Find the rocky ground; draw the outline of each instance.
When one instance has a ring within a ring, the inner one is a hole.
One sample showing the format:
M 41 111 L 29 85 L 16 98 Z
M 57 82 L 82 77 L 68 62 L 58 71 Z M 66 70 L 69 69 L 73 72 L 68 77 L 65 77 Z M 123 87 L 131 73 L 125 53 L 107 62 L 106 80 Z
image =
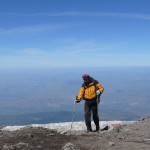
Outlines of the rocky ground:
M 3 131 L 2 128 L 4 127 L 0 127 L 0 149 L 5 150 L 62 150 L 60 149 L 67 150 L 121 150 L 150 150 L 150 118 L 144 118 L 132 124 L 126 125 L 115 124 L 113 130 L 107 130 L 102 131 L 99 133 L 92 133 L 76 132 L 71 134 L 71 135 L 68 133 L 64 134 L 60 134 L 58 133 L 54 130 L 50 130 L 45 128 L 37 127 L 26 127 L 16 131 L 11 132 L 9 131 Z

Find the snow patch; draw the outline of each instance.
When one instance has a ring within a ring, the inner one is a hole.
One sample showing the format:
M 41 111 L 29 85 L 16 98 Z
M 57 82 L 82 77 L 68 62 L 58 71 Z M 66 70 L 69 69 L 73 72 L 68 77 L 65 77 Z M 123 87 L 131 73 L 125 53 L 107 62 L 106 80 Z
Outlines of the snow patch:
M 14 131 L 19 130 L 25 127 L 31 127 L 29 126 L 36 127 L 41 127 L 51 129 L 57 130 L 57 132 L 62 133 L 64 133 L 70 131 L 71 128 L 71 131 L 85 131 L 86 129 L 85 123 L 82 121 L 78 122 L 72 122 L 74 123 L 70 122 L 57 123 L 41 124 L 34 124 L 22 126 L 7 126 L 2 129 L 3 130 L 10 131 Z M 119 125 L 127 124 L 131 124 L 135 122 L 136 121 L 100 121 L 100 128 L 103 128 L 108 125 L 110 128 L 109 130 L 113 129 L 112 123 L 113 124 L 121 124 Z M 92 128 L 95 129 L 95 126 L 93 121 L 92 124 Z M 72 125 L 72 130 L 71 127 L 71 123 Z

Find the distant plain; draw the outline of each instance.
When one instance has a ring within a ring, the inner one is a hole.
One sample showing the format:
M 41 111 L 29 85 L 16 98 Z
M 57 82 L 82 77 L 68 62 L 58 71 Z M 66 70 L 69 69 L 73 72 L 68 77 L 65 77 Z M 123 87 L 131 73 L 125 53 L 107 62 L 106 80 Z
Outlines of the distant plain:
M 150 85 L 150 67 L 108 67 L 94 68 L 91 67 L 87 68 L 53 68 L 31 69 L 1 69 L 0 72 L 0 125 L 16 125 L 38 123 L 63 122 L 71 121 L 74 105 L 75 96 L 76 96 L 83 81 L 81 77 L 82 73 L 87 73 L 100 82 L 104 86 L 105 90 L 101 97 L 101 101 L 99 106 L 100 120 L 135 120 L 145 116 L 149 116 L 150 112 L 150 97 L 149 93 Z M 83 109 L 84 101 L 81 101 L 81 103 L 77 104 L 76 110 L 75 121 L 84 120 L 84 114 Z

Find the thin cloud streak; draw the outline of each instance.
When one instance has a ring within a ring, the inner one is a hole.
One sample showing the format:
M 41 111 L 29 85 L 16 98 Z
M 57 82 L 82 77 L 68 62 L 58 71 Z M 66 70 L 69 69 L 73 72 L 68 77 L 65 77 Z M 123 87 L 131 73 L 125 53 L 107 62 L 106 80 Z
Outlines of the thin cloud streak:
M 19 27 L 8 29 L 0 28 L 0 35 L 7 35 L 20 34 L 33 33 L 37 32 L 41 32 L 49 30 L 59 29 L 64 28 L 69 26 L 70 25 L 61 24 L 63 25 L 58 24 L 60 25 L 57 24 L 53 25 L 55 24 L 50 25 L 52 24 L 48 24 L 44 25 L 40 25 L 28 26 Z
M 64 39 L 62 40 L 56 41 L 56 45 L 58 46 L 53 47 L 53 49 L 52 50 L 48 50 L 40 49 L 35 47 L 31 47 L 24 49 L 12 49 L 0 50 L 1 51 L 7 51 L 3 53 L 3 56 L 5 56 L 9 54 L 9 56 L 16 56 L 20 57 L 20 56 L 45 57 L 54 57 L 54 58 L 60 55 L 61 53 L 61 56 L 75 57 L 81 55 L 85 55 L 85 56 L 90 54 L 91 55 L 99 54 L 105 53 L 109 51 L 110 52 L 114 50 L 120 49 L 125 46 L 123 45 L 125 44 L 121 43 L 111 44 L 111 43 L 104 45 L 106 44 L 101 44 L 98 42 L 91 40 L 84 41 L 80 41 Z
M 72 11 L 68 11 L 64 12 L 60 12 L 44 13 L 39 13 L 27 14 L 23 14 L 7 13 L 1 13 L 0 16 L 19 16 L 26 17 L 24 16 L 33 17 L 37 16 L 46 17 L 53 17 L 68 16 L 73 16 L 88 17 L 107 17 L 122 18 L 134 19 L 145 20 L 150 20 L 150 14 L 134 13 L 122 13 L 106 12 L 84 12 L 78 11 L 80 12 Z
M 54 53 L 58 53 L 62 52 L 60 53 L 70 55 L 75 55 L 79 56 L 78 55 L 98 53 L 104 53 L 109 51 L 109 52 L 113 50 L 117 50 L 122 48 L 127 44 L 123 43 L 113 43 L 115 44 L 109 43 L 105 44 L 97 42 L 92 40 L 83 41 L 69 40 L 66 39 L 62 40 L 56 42 L 59 44 L 56 44 L 60 46 L 58 48 L 57 46 Z

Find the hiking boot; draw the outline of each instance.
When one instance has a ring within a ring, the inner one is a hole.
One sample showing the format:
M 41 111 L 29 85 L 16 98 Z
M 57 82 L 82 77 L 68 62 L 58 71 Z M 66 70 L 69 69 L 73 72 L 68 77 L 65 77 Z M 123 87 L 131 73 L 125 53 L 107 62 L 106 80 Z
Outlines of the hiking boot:
M 97 126 L 96 127 L 96 131 L 99 131 L 100 129 L 99 125 Z
M 100 133 L 100 130 L 95 130 L 92 132 L 99 133 Z
M 92 132 L 92 130 L 87 130 L 86 133 Z

